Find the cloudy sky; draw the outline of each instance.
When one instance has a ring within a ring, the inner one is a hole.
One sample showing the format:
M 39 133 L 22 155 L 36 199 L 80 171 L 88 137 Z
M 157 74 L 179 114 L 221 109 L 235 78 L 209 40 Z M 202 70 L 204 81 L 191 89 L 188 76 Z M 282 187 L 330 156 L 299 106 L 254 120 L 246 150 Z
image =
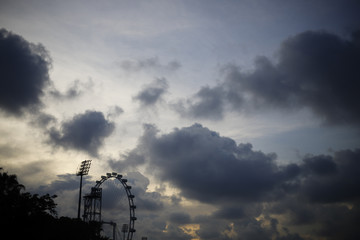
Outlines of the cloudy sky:
M 360 4 L 357 0 L 271 1 L 260 0 L 218 1 L 81 1 L 1 0 L 0 6 L 0 166 L 10 173 L 16 174 L 29 191 L 57 194 L 59 215 L 76 217 L 78 179 L 74 174 L 79 163 L 85 159 L 93 159 L 89 176 L 85 180 L 85 192 L 106 172 L 118 172 L 127 177 L 135 195 L 137 207 L 136 238 L 144 236 L 153 239 L 360 239 L 360 231 L 355 224 L 360 218 L 360 98 L 358 93 L 360 85 Z M 117 218 L 111 214 L 120 212 L 121 190 L 118 185 L 109 183 L 104 194 L 108 218 Z

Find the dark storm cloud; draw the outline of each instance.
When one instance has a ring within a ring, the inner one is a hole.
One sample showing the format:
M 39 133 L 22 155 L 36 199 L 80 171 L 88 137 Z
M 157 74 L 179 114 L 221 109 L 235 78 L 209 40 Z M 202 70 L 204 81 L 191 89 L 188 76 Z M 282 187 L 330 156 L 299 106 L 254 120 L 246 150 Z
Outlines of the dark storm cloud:
M 145 157 L 135 149 L 125 154 L 122 154 L 120 157 L 121 160 L 115 159 L 108 159 L 108 162 L 111 168 L 114 169 L 124 169 L 131 170 L 136 169 L 137 166 L 145 163 Z
M 259 151 L 253 151 L 251 144 L 241 144 L 237 145 L 234 140 L 221 136 L 217 133 L 205 128 L 198 124 L 193 125 L 193 126 L 175 130 L 171 133 L 165 135 L 149 137 L 145 135 L 143 144 L 148 147 L 150 161 L 155 170 L 159 170 L 159 177 L 166 181 L 170 181 L 180 189 L 184 196 L 206 202 L 213 202 L 232 199 L 241 199 L 245 201 L 257 201 L 268 195 L 281 180 L 287 175 L 280 171 L 274 161 L 276 156 L 273 154 L 265 154 Z
M 44 89 L 50 81 L 49 78 L 48 72 L 51 65 L 51 60 L 47 51 L 41 44 L 34 44 L 27 41 L 22 37 L 4 29 L 0 29 L 0 108 L 7 113 L 19 115 L 26 109 L 37 109 L 42 105 L 41 98 L 44 93 Z
M 179 101 L 172 105 L 173 109 L 180 113 L 181 116 L 185 116 L 191 118 L 209 119 L 214 120 L 219 120 L 223 118 L 224 112 L 224 95 L 225 93 L 222 87 L 216 87 L 212 88 L 208 87 L 203 87 L 195 94 L 193 98 L 185 101 Z
M 305 229 L 308 227 L 308 236 L 312 236 L 315 239 L 326 239 L 330 240 L 341 239 L 357 239 L 360 237 L 360 233 L 357 222 L 360 218 L 360 210 L 359 201 L 352 204 L 346 203 L 321 204 L 315 203 L 310 204 L 302 199 L 295 197 L 285 199 L 274 204 L 270 204 L 270 207 L 264 211 L 264 214 L 272 213 L 278 216 L 283 215 L 285 220 L 282 224 L 289 227 L 299 226 Z
M 307 31 L 291 37 L 284 41 L 276 55 L 278 61 L 274 62 L 265 57 L 258 57 L 255 63 L 255 69 L 250 72 L 241 71 L 238 66 L 230 65 L 224 68 L 225 80 L 214 88 L 202 88 L 193 98 L 188 100 L 191 104 L 179 113 L 198 111 L 191 115 L 196 117 L 211 118 L 211 107 L 215 108 L 214 115 L 222 117 L 220 113 L 224 111 L 225 104 L 237 111 L 242 111 L 250 109 L 271 109 L 296 110 L 304 108 L 309 108 L 326 123 L 333 124 L 353 124 L 358 125 L 360 121 L 359 105 L 360 101 L 358 91 L 360 84 L 360 70 L 358 66 L 360 61 L 360 31 L 354 32 L 350 38 L 342 38 L 336 35 L 323 31 Z M 197 106 L 205 106 L 197 110 Z
M 333 174 L 337 172 L 337 166 L 333 160 L 331 156 L 320 155 L 318 156 L 307 156 L 304 160 L 304 169 L 310 171 L 310 174 L 323 175 Z
M 274 239 L 278 240 L 281 238 L 275 238 L 276 232 L 273 228 L 269 227 L 264 227 L 265 223 L 263 220 L 257 220 L 253 218 L 239 219 L 222 219 L 216 218 L 212 215 L 210 216 L 200 216 L 196 217 L 195 221 L 200 223 L 200 228 L 197 232 L 198 236 L 202 239 L 214 240 L 219 239 L 258 239 Z M 303 239 L 301 238 L 292 238 L 295 239 Z M 292 239 L 290 238 L 282 238 L 285 239 Z
M 302 184 L 301 192 L 311 200 L 309 201 L 329 203 L 334 202 L 342 202 L 360 200 L 360 149 L 352 151 L 350 150 L 346 150 L 335 152 L 333 156 L 318 156 L 305 159 L 304 169 L 305 167 L 304 176 L 304 180 Z M 310 169 L 310 172 L 306 171 Z
M 94 156 L 97 156 L 99 148 L 102 146 L 105 138 L 111 135 L 115 128 L 114 123 L 109 121 L 105 119 L 102 112 L 93 111 L 89 111 L 89 110 L 84 113 L 75 115 L 71 120 L 63 122 L 60 131 L 52 127 L 49 132 L 50 142 L 55 146 L 61 146 L 68 150 L 69 148 L 84 151 Z
M 314 223 L 321 223 L 321 227 L 319 231 L 316 231 L 314 235 L 332 240 L 341 239 L 360 239 L 360 232 L 357 224 L 360 219 L 360 208 L 359 204 L 355 204 L 350 210 L 348 207 L 339 205 L 328 207 L 330 206 L 322 206 L 321 210 L 316 211 L 315 219 Z
M 136 197 L 136 204 L 140 206 L 141 206 L 143 213 L 144 211 L 155 212 L 163 209 L 163 203 L 162 201 L 163 199 L 160 193 L 147 191 L 150 182 L 148 178 L 143 175 L 139 172 L 129 172 L 126 177 L 128 180 L 129 186 L 130 184 L 133 188 L 132 187 L 132 192 Z
M 169 181 L 180 189 L 184 196 L 206 202 L 215 202 L 224 199 L 228 199 L 259 200 L 265 196 L 284 178 L 288 176 L 279 169 L 274 162 L 275 154 L 265 154 L 259 151 L 253 151 L 251 144 L 242 144 L 236 145 L 235 141 L 229 138 L 222 137 L 217 133 L 205 128 L 198 124 L 189 127 L 175 130 L 171 133 L 159 136 L 156 135 L 156 130 L 152 125 L 147 125 L 145 133 L 140 142 L 137 155 L 141 154 L 150 162 L 152 170 L 156 172 L 163 181 Z M 124 162 L 131 161 L 130 159 Z
M 178 70 L 181 66 L 181 64 L 177 61 L 171 61 L 165 64 L 161 63 L 159 59 L 156 57 L 151 57 L 153 58 L 149 58 L 138 60 L 127 60 L 123 61 L 119 64 L 122 69 L 126 71 L 137 72 L 143 70 L 147 70 L 152 69 L 156 70 L 169 71 L 174 71 Z
M 282 224 L 289 226 L 312 226 L 310 233 L 314 238 L 337 239 L 356 239 L 360 237 L 360 232 L 358 228 L 357 223 L 360 218 L 360 186 L 360 172 L 359 167 L 360 149 L 354 150 L 342 150 L 329 155 L 309 156 L 303 159 L 303 163 L 299 165 L 301 171 L 293 181 L 292 190 L 287 192 L 281 200 L 271 203 L 268 209 L 262 213 L 267 214 L 267 213 L 285 216 L 286 221 Z
M 327 203 L 350 202 L 360 200 L 360 149 L 352 150 L 343 150 L 335 152 L 331 155 L 306 156 L 300 164 L 292 164 L 279 165 L 276 161 L 276 155 L 253 150 L 251 144 L 238 144 L 230 138 L 224 137 L 198 124 L 192 126 L 176 129 L 171 133 L 160 135 L 154 125 L 144 125 L 145 132 L 139 141 L 139 145 L 127 154 L 122 156 L 122 161 L 110 160 L 110 166 L 124 168 L 134 168 L 139 165 L 148 164 L 149 168 L 163 181 L 172 183 L 181 190 L 183 196 L 201 201 L 214 203 L 219 202 L 238 200 L 243 202 L 272 201 L 288 196 L 298 196 L 310 203 Z M 229 210 L 222 210 L 220 215 Z
M 169 219 L 172 223 L 179 224 L 187 224 L 191 222 L 191 218 L 189 214 L 182 212 L 174 212 L 169 215 Z
M 166 134 L 160 134 L 154 125 L 144 125 L 144 134 L 139 140 L 138 146 L 123 157 L 121 161 L 112 160 L 111 165 L 130 168 L 134 168 L 138 165 L 144 165 L 164 183 L 169 183 L 180 191 L 179 197 L 184 197 L 212 205 L 218 209 L 206 217 L 191 215 L 190 220 L 185 216 L 180 216 L 177 211 L 168 214 L 168 219 L 174 224 L 197 223 L 202 225 L 196 234 L 205 239 L 225 239 L 224 232 L 248 239 L 305 239 L 304 235 L 334 239 L 342 235 L 358 237 L 360 232 L 355 224 L 360 217 L 360 168 L 359 164 L 360 154 L 360 149 L 352 150 L 342 150 L 326 155 L 308 155 L 298 164 L 293 163 L 280 165 L 276 160 L 275 154 L 266 154 L 260 151 L 253 151 L 251 144 L 236 144 L 234 140 L 224 137 L 198 124 L 192 126 L 176 129 Z M 289 231 L 287 228 L 300 227 L 304 229 L 299 232 Z M 254 220 L 263 215 L 264 220 Z M 229 221 L 235 224 L 229 228 Z
M 195 217 L 194 222 L 199 223 L 201 227 L 200 228 L 197 232 L 197 235 L 202 239 L 216 240 L 217 239 L 223 239 L 224 237 L 222 233 L 223 232 L 225 227 L 226 227 L 224 223 L 220 222 L 218 219 L 214 218 L 211 216 L 200 215 Z
M 357 65 L 360 61 L 360 37 L 359 32 L 354 33 L 351 39 L 347 40 L 326 32 L 315 32 L 309 31 L 297 35 L 284 41 L 278 53 L 278 64 L 273 64 L 264 58 L 258 60 L 255 72 L 243 78 L 229 78 L 227 82 L 233 86 L 238 85 L 238 89 L 242 88 L 253 96 L 254 101 L 258 105 L 292 108 L 308 107 L 312 110 L 327 123 L 360 123 L 360 115 L 357 110 L 359 107 L 360 100 L 356 90 L 360 87 L 358 79 L 360 79 L 360 70 Z
M 241 207 L 225 207 L 221 209 L 220 209 L 213 213 L 213 217 L 217 218 L 226 219 L 239 219 L 244 217 L 245 213 L 244 214 L 244 209 Z
M 132 99 L 139 101 L 141 105 L 141 106 L 145 107 L 154 105 L 158 102 L 162 100 L 162 96 L 167 92 L 168 86 L 167 80 L 164 78 L 158 78 L 153 82 L 149 84 L 144 86 L 143 89 Z

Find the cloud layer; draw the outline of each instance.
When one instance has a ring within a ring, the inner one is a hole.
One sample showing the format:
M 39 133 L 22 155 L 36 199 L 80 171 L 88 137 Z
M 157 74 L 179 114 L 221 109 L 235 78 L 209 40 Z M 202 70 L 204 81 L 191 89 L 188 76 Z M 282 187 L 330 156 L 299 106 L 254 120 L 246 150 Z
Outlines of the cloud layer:
M 112 160 L 111 164 L 113 168 L 129 169 L 139 165 L 144 165 L 164 183 L 168 183 L 180 190 L 180 196 L 214 206 L 218 209 L 209 216 L 190 216 L 173 212 L 167 219 L 178 225 L 189 223 L 202 225 L 198 235 L 205 239 L 226 239 L 223 234 L 227 231 L 234 234 L 251 239 L 270 239 L 275 236 L 279 239 L 304 239 L 287 229 L 303 226 L 304 230 L 297 232 L 303 235 L 310 234 L 314 236 L 335 239 L 340 236 L 359 236 L 360 232 L 356 230 L 355 224 L 351 223 L 351 219 L 360 217 L 359 207 L 360 193 L 359 188 L 360 184 L 358 160 L 360 156 L 360 149 L 354 150 L 344 150 L 335 152 L 331 155 L 307 155 L 299 164 L 279 164 L 276 160 L 276 154 L 266 154 L 260 151 L 253 151 L 251 144 L 238 144 L 230 138 L 224 137 L 198 124 L 174 130 L 167 134 L 160 134 L 154 125 L 145 125 L 143 135 L 139 141 L 138 146 L 118 161 Z M 233 229 L 217 229 L 213 236 L 208 236 L 203 230 L 209 228 L 215 230 L 214 224 L 224 225 L 230 222 L 236 223 Z M 329 215 L 332 214 L 346 223 L 346 228 Z M 261 221 L 254 220 L 261 217 Z M 325 221 L 326 216 L 330 218 Z
M 55 99 L 60 101 L 67 100 L 72 100 L 77 98 L 82 95 L 85 91 L 90 91 L 92 88 L 94 84 L 92 80 L 90 78 L 88 81 L 84 83 L 78 80 L 73 81 L 65 93 L 62 93 L 52 85 L 51 88 L 48 93 L 51 96 Z
M 255 62 L 255 70 L 248 72 L 241 71 L 238 66 L 230 65 L 224 68 L 225 79 L 220 84 L 214 87 L 203 87 L 191 98 L 186 101 L 178 103 L 176 108 L 178 112 L 195 118 L 220 119 L 224 116 L 225 109 L 229 108 L 233 110 L 241 112 L 251 109 L 258 109 L 262 111 L 266 109 L 298 110 L 304 108 L 310 108 L 324 123 L 333 124 L 353 124 L 357 125 L 360 123 L 359 106 L 360 100 L 356 90 L 359 86 L 360 71 L 358 67 L 360 60 L 360 31 L 354 32 L 349 39 L 342 38 L 336 35 L 323 31 L 307 31 L 289 38 L 283 42 L 277 53 L 277 62 L 272 62 L 266 56 L 258 57 Z
M 284 162 L 280 164 L 275 153 L 268 153 L 254 149 L 250 143 L 238 143 L 198 123 L 162 134 L 159 129 L 171 125 L 184 125 L 178 118 L 171 116 L 166 107 L 159 110 L 155 118 L 159 127 L 149 124 L 144 125 L 144 132 L 133 149 L 122 155 L 120 160 L 112 158 L 107 161 L 112 170 L 125 172 L 134 171 L 127 174 L 138 206 L 139 236 L 146 235 L 154 239 L 323 239 L 360 239 L 357 223 L 360 218 L 360 182 L 359 149 L 338 150 L 322 155 L 308 155 L 299 159 L 297 163 Z M 65 74 L 77 74 L 84 69 L 96 79 L 96 90 L 91 83 L 83 83 L 76 80 L 63 91 L 57 90 L 49 78 L 50 57 L 43 45 L 30 43 L 18 35 L 2 29 L 0 33 L 0 110 L 7 114 L 17 116 L 31 112 L 31 116 L 25 115 L 35 128 L 31 133 L 41 130 L 45 132 L 49 144 L 66 150 L 80 151 L 98 158 L 107 138 L 115 132 L 115 122 L 120 114 L 126 118 L 118 147 L 122 148 L 130 135 L 133 140 L 138 132 L 137 125 L 145 120 L 132 107 L 131 99 L 143 109 L 157 110 L 155 106 L 164 102 L 164 96 L 170 91 L 168 81 L 164 78 L 159 78 L 139 89 L 123 87 L 125 82 L 132 78 L 120 79 L 107 64 L 114 63 L 110 58 L 121 51 L 110 49 L 91 47 L 83 40 L 81 48 L 73 52 L 74 47 L 54 45 L 56 50 L 69 48 L 68 53 L 79 53 L 79 59 L 85 60 L 82 66 L 76 64 Z M 343 37 L 324 31 L 306 31 L 288 38 L 282 43 L 273 60 L 263 56 L 256 57 L 253 70 L 246 71 L 231 63 L 222 68 L 222 79 L 213 87 L 200 82 L 202 87 L 193 96 L 170 105 L 183 117 L 221 121 L 230 110 L 241 113 L 255 112 L 311 110 L 323 123 L 330 124 L 359 126 L 360 121 L 358 93 L 360 74 L 360 33 L 355 31 L 351 36 Z M 187 75 L 175 80 L 182 84 L 195 82 L 182 80 L 197 75 L 192 74 L 209 63 L 219 46 L 227 45 L 227 51 L 234 51 L 236 45 L 227 43 L 239 40 L 219 33 L 219 43 L 212 44 L 211 38 L 201 32 L 201 25 L 186 24 L 186 32 L 197 35 L 196 44 L 186 50 L 182 47 L 191 42 L 181 37 L 185 32 L 171 36 L 179 50 L 159 44 L 187 64 Z M 18 120 L 14 125 L 6 123 L 1 131 L 8 134 L 0 144 L 0 155 L 14 161 L 14 166 L 22 161 L 15 162 L 27 154 L 32 159 L 40 157 L 49 158 L 57 171 L 68 171 L 58 168 L 62 163 L 45 147 L 36 153 L 27 150 L 42 143 L 44 139 L 32 144 L 33 137 L 28 134 Z M 143 77 L 153 72 L 166 76 L 181 69 L 179 61 L 161 62 L 170 56 L 161 57 L 147 58 L 120 62 L 119 67 L 127 73 L 142 72 L 135 77 L 145 83 Z M 74 175 L 60 174 L 57 179 L 39 190 L 60 192 L 64 212 L 71 215 L 75 210 L 78 181 Z M 121 215 L 119 201 L 123 199 L 118 195 L 114 196 L 117 185 L 104 185 L 104 209 L 109 211 L 108 220 L 112 216 Z M 41 175 L 52 174 L 45 162 L 29 160 L 20 171 L 22 176 L 35 179 Z M 64 101 L 77 99 L 86 94 L 91 101 L 78 101 L 75 109 L 82 111 L 65 120 L 59 118 L 74 104 Z M 146 44 L 142 45 L 139 52 L 123 52 L 126 56 L 152 54 L 158 50 L 146 51 Z M 58 54 L 56 63 L 66 62 L 75 63 Z M 119 99 L 127 103 L 126 113 L 117 104 Z M 104 34 L 90 34 L 96 37 L 100 35 L 112 40 L 110 31 Z M 95 56 L 97 50 L 106 56 L 106 62 L 100 55 Z M 218 129 L 227 128 L 216 123 L 211 123 Z M 74 30 L 69 39 L 75 39 L 75 32 L 85 32 Z M 204 55 L 211 47 L 214 54 Z M 147 174 L 149 178 L 139 173 L 139 168 Z M 166 35 L 158 36 L 163 44 Z M 93 110 L 96 104 L 103 112 Z M 22 140 L 12 142 L 16 135 Z M 182 53 L 192 53 L 183 59 Z M 199 61 L 196 66 L 193 61 L 197 56 Z M 210 41 L 203 45 L 204 36 Z M 47 94 L 47 103 L 41 97 Z M 59 39 L 67 39 L 66 33 Z M 150 185 L 150 177 L 156 186 Z M 123 50 L 131 45 L 130 40 Z M 148 115 L 146 120 L 155 119 Z M 214 13 L 220 10 L 216 7 Z
M 142 70 L 150 70 L 150 69 L 170 72 L 178 70 L 181 66 L 179 62 L 174 60 L 169 62 L 165 64 L 161 63 L 158 57 L 150 57 L 152 58 L 148 58 L 137 60 L 125 60 L 120 62 L 119 65 L 123 70 L 131 72 L 138 72 Z

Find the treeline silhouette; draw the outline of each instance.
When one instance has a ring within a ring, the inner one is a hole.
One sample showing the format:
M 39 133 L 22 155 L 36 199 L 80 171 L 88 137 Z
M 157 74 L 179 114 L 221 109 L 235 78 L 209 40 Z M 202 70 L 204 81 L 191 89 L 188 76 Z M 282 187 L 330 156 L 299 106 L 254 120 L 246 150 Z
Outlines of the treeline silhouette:
M 109 239 L 100 235 L 101 225 L 96 222 L 87 223 L 80 220 L 67 217 L 57 217 L 56 204 L 54 200 L 57 196 L 55 195 L 51 196 L 47 194 L 41 196 L 37 194 L 32 194 L 25 191 L 25 186 L 19 183 L 16 175 L 6 173 L 0 167 L 0 221 L 0 239 L 26 239 L 49 240 L 76 240 L 104 240 Z

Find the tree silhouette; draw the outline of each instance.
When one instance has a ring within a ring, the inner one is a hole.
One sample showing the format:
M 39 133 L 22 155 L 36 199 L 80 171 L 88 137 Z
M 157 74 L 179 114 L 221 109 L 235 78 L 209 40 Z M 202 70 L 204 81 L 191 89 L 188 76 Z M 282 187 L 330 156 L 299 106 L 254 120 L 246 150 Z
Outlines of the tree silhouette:
M 16 175 L 10 175 L 5 172 L 0 172 L 0 228 L 1 226 L 0 238 L 19 239 L 59 240 L 61 239 L 72 240 L 93 240 L 108 239 L 108 238 L 100 236 L 101 226 L 98 222 L 87 223 L 77 219 L 73 219 L 66 217 L 57 218 L 56 205 L 54 200 L 57 196 L 55 195 L 51 196 L 47 194 L 41 196 L 27 192 L 22 192 L 25 190 L 25 186 L 19 183 Z

